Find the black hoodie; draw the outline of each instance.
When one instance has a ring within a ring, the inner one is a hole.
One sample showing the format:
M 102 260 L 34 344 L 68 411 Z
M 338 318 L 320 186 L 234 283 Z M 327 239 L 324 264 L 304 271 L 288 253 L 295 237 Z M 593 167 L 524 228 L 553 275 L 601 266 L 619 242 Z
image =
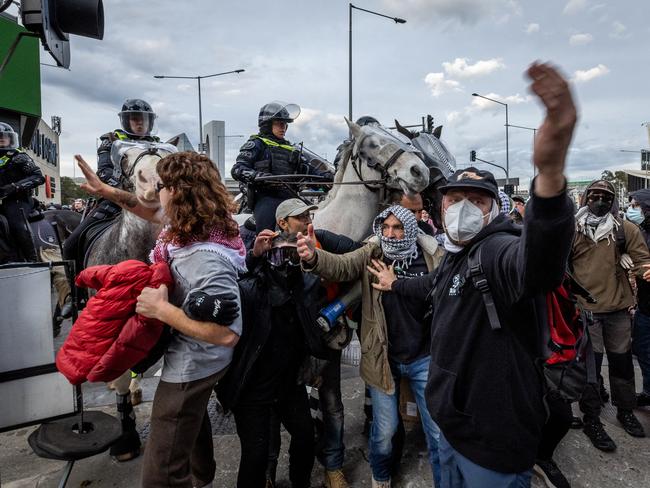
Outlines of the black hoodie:
M 523 229 L 501 215 L 480 232 L 466 248 L 455 254 L 449 253 L 442 265 L 433 298 L 431 360 L 426 395 L 429 411 L 450 444 L 461 454 L 482 467 L 504 473 L 524 472 L 533 466 L 546 414 L 542 399 L 542 380 L 535 363 L 541 348 L 536 310 L 543 305 L 543 293 L 553 289 L 560 283 L 565 270 L 575 228 L 572 205 L 566 194 L 548 199 L 533 197 L 527 207 Z M 499 313 L 502 330 L 492 331 L 481 295 L 467 277 L 467 255 L 472 245 L 484 240 L 481 249 L 483 267 Z M 393 292 L 423 296 L 432 287 L 432 276 L 427 279 L 395 281 Z

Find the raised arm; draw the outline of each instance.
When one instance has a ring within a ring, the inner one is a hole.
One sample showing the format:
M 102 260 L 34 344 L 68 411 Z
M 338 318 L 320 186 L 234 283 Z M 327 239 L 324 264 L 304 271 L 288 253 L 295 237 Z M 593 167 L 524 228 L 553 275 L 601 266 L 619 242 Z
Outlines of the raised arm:
M 146 220 L 158 223 L 164 223 L 164 215 L 162 207 L 152 208 L 142 205 L 139 201 L 136 195 L 111 186 L 103 182 L 83 158 L 79 155 L 74 155 L 79 167 L 86 178 L 86 183 L 82 184 L 81 188 L 91 194 L 112 201 L 124 209 Z

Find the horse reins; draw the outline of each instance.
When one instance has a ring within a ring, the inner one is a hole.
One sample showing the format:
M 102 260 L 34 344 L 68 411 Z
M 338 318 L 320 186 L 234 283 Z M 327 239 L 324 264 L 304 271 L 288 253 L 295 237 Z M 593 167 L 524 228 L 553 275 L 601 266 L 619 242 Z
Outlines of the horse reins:
M 381 182 L 378 187 L 370 186 L 370 184 L 376 184 L 377 180 L 364 180 L 362 173 L 362 169 L 361 165 L 357 164 L 360 158 L 358 152 L 351 154 L 350 158 L 352 166 L 361 183 L 371 192 L 376 192 L 383 189 L 387 186 L 388 170 L 395 164 L 397 160 L 405 151 L 403 148 L 398 148 L 382 167 L 376 163 L 372 166 L 366 163 L 367 166 L 373 169 L 377 168 L 380 171 L 382 178 Z M 361 145 L 364 139 L 361 139 L 357 145 Z

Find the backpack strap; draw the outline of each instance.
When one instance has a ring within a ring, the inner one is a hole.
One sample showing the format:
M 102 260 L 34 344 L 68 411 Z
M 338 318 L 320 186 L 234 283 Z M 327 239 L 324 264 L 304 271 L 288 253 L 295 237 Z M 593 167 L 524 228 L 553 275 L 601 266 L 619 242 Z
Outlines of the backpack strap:
M 626 253 L 626 238 L 624 228 L 624 221 L 615 218 L 616 222 L 619 224 L 615 234 L 616 248 L 618 252 L 619 259 L 621 255 Z
M 468 254 L 468 268 L 467 277 L 471 279 L 474 286 L 481 294 L 492 330 L 496 330 L 501 329 L 501 324 L 498 315 L 498 313 L 490 287 L 481 262 L 481 244 L 485 241 L 481 241 L 472 247 Z

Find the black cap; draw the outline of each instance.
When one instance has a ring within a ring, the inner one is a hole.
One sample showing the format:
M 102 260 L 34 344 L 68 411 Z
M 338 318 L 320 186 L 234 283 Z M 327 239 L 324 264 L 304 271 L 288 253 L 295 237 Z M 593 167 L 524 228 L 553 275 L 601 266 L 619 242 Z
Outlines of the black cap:
M 644 212 L 650 210 L 650 189 L 641 189 L 629 194 L 641 207 Z
M 488 171 L 480 170 L 474 167 L 469 167 L 464 169 L 458 170 L 449 178 L 447 184 L 438 189 L 444 194 L 448 191 L 455 188 L 464 189 L 479 189 L 488 192 L 494 199 L 498 199 L 498 186 L 493 174 Z

